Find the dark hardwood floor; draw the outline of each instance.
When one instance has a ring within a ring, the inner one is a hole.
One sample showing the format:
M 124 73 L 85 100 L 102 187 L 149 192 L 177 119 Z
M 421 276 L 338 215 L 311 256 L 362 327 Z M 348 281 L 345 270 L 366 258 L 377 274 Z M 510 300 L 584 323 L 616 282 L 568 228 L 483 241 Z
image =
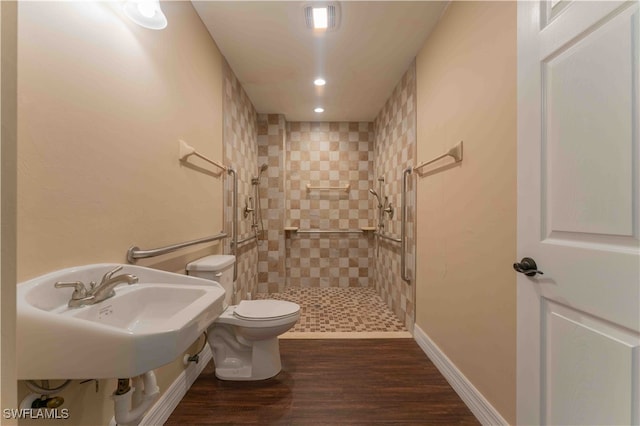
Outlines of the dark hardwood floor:
M 214 424 L 353 425 L 389 424 L 400 425 L 475 425 L 479 423 L 413 339 L 294 340 L 284 339 L 280 341 L 283 371 L 274 378 L 259 382 L 227 382 L 216 379 L 211 364 L 204 370 L 169 419 L 166 425 L 210 425 Z

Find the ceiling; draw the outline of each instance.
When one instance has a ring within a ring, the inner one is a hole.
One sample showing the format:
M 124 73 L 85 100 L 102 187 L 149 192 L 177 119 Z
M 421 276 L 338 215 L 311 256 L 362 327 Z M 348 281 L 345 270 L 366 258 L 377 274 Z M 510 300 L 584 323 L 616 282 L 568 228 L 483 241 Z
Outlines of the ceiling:
M 194 7 L 236 75 L 259 113 L 283 113 L 289 121 L 372 121 L 376 116 L 411 63 L 448 3 L 432 1 L 344 1 L 339 3 L 341 11 L 341 22 L 337 31 L 317 33 L 305 26 L 303 7 L 310 2 L 285 1 L 192 1 Z M 313 86 L 313 79 L 323 77 L 328 83 L 323 87 Z M 313 111 L 319 105 L 326 111 L 320 114 Z

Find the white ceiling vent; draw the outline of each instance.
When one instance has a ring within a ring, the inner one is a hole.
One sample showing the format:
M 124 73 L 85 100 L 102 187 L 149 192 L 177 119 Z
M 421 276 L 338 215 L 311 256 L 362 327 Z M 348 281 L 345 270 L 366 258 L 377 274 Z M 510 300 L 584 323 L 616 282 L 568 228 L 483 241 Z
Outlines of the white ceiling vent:
M 324 2 L 320 3 L 309 3 L 304 5 L 304 11 L 306 26 L 311 29 L 317 29 L 317 25 L 314 20 L 314 9 L 326 9 L 326 16 L 327 20 L 326 25 L 326 31 L 334 31 L 338 29 L 340 24 L 340 6 L 338 2 Z

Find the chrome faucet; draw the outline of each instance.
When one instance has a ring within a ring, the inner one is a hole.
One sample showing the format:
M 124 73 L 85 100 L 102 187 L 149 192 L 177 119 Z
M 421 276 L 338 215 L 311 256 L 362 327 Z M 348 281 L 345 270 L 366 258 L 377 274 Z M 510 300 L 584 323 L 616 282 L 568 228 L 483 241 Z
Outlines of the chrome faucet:
M 88 290 L 83 283 L 79 281 L 73 282 L 57 282 L 53 285 L 57 288 L 73 287 L 74 291 L 71 298 L 68 303 L 68 307 L 78 307 L 95 304 L 114 296 L 115 292 L 114 288 L 118 285 L 124 283 L 133 284 L 138 282 L 138 277 L 131 274 L 123 274 L 112 276 L 123 268 L 121 265 L 104 274 L 99 285 L 92 281 Z
M 88 292 L 88 296 L 93 296 L 96 300 L 92 303 L 97 303 L 115 295 L 114 287 L 122 283 L 132 284 L 138 282 L 138 277 L 131 274 L 121 274 L 114 277 L 113 275 L 118 271 L 122 270 L 123 266 L 118 266 L 104 275 L 99 285 L 92 285 Z

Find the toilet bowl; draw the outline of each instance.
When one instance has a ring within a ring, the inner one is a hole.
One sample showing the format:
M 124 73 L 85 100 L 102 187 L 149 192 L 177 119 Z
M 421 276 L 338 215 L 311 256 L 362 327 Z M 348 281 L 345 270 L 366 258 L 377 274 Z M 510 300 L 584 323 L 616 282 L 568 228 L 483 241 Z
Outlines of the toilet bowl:
M 231 305 L 234 291 L 233 274 L 234 255 L 211 255 L 187 264 L 186 271 L 190 275 L 219 282 L 225 290 L 225 310 L 208 329 L 208 341 L 213 353 L 216 377 L 223 380 L 247 381 L 267 379 L 276 375 L 282 370 L 279 348 L 278 336 L 291 328 L 300 317 L 300 306 L 291 302 L 275 300 L 244 300 L 236 305 Z

